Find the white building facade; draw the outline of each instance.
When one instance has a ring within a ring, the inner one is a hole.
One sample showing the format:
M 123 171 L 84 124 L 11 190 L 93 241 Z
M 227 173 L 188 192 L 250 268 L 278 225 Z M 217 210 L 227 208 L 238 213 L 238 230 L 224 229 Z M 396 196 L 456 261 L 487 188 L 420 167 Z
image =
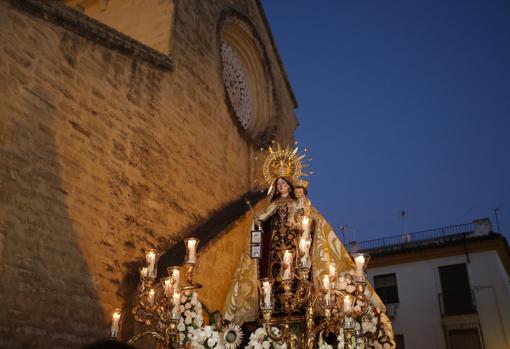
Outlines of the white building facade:
M 488 218 L 467 224 L 428 231 L 363 242 L 357 248 L 372 255 L 368 272 L 370 280 L 383 300 L 388 306 L 393 321 L 394 331 L 397 336 L 397 348 L 420 349 L 510 349 L 510 251 L 504 237 L 491 231 Z

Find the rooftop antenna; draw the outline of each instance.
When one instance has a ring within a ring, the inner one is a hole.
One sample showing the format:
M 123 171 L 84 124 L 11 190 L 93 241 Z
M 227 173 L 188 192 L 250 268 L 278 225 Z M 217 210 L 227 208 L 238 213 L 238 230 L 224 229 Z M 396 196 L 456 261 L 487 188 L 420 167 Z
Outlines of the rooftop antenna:
M 496 218 L 496 222 L 498 229 L 498 233 L 501 233 L 501 230 L 499 218 L 499 211 L 502 205 L 501 203 L 494 209 L 493 210 Z
M 345 236 L 348 231 L 349 226 L 347 225 L 340 225 L 339 227 L 339 231 L 340 230 L 342 234 L 342 239 L 345 246 L 346 240 Z
M 408 215 L 408 211 L 404 210 L 400 210 L 399 213 L 401 220 L 402 218 L 403 224 L 403 233 L 402 238 L 404 242 L 409 242 L 411 239 L 407 224 L 407 220 L 406 219 Z

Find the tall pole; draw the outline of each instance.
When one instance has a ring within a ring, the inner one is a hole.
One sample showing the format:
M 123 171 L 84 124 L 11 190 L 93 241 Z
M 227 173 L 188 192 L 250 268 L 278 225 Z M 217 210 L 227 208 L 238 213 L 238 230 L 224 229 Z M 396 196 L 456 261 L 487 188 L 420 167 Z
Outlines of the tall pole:
M 493 210 L 496 218 L 496 222 L 498 230 L 498 233 L 501 233 L 500 221 L 499 220 L 499 215 L 498 213 L 501 207 L 501 203 L 498 207 Z

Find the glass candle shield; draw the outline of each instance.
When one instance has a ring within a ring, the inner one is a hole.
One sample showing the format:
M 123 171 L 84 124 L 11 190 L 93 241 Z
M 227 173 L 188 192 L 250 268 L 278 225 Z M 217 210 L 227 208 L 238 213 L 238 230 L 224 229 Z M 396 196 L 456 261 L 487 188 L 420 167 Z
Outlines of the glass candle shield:
M 273 308 L 273 301 L 272 292 L 273 280 L 268 278 L 264 278 L 259 280 L 259 301 L 260 309 L 263 310 L 272 310 Z
M 157 277 L 157 265 L 159 258 L 161 254 L 156 250 L 155 249 L 151 249 L 146 252 L 146 261 L 147 265 L 145 268 L 146 277 L 154 279 Z
M 179 289 L 173 291 L 171 301 L 172 306 L 170 314 L 171 314 L 171 318 L 174 320 L 178 320 L 180 317 L 180 308 L 181 290 Z
M 298 249 L 297 248 L 298 253 L 298 258 L 297 262 L 299 268 L 310 268 L 311 266 L 310 250 L 311 244 L 311 239 L 303 237 L 299 240 Z
M 293 279 L 293 271 L 294 255 L 294 251 L 290 250 L 286 250 L 280 255 L 281 261 L 281 276 L 283 281 L 288 281 Z
M 111 337 L 115 338 L 118 336 L 119 328 L 119 323 L 121 316 L 121 312 L 118 308 L 114 310 L 112 314 L 111 333 Z
M 200 240 L 196 238 L 185 238 L 184 241 L 186 251 L 184 263 L 189 264 L 195 264 L 197 259 L 197 251 L 198 245 Z
M 171 278 L 172 287 L 173 289 L 177 289 L 181 287 L 182 281 L 184 276 L 182 267 L 178 266 L 172 266 L 167 268 L 167 272 L 169 277 Z
M 362 253 L 357 253 L 352 256 L 354 257 L 353 258 L 355 263 L 355 280 L 358 282 L 366 282 L 367 280 L 366 276 L 367 268 L 370 257 L 368 254 Z

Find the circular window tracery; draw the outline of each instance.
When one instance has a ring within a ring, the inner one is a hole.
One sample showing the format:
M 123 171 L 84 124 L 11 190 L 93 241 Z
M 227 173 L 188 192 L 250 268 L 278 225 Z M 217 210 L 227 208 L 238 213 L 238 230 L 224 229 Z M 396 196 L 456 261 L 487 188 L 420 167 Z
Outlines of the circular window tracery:
M 276 131 L 276 110 L 273 86 L 273 82 L 271 78 L 271 68 L 263 45 L 253 26 L 241 16 L 235 14 L 220 20 L 219 33 L 219 42 L 220 46 L 222 77 L 224 82 L 226 98 L 233 118 L 243 133 L 260 145 L 267 145 L 273 138 Z
M 251 103 L 252 105 L 250 86 L 240 59 L 234 48 L 224 41 L 222 39 L 221 46 L 221 52 L 223 67 L 223 77 L 227 93 L 233 109 L 239 121 L 244 129 L 248 131 L 251 120 Z

